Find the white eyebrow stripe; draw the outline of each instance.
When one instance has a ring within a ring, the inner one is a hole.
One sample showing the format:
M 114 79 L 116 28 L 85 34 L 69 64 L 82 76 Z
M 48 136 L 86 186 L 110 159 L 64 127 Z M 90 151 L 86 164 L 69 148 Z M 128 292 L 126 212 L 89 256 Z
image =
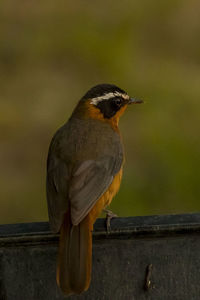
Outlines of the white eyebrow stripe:
M 117 92 L 110 92 L 98 97 L 92 98 L 90 103 L 96 105 L 103 100 L 108 100 L 117 96 L 124 98 L 125 100 L 130 98 L 129 97 L 127 94 L 125 94 L 121 93 L 116 91 Z

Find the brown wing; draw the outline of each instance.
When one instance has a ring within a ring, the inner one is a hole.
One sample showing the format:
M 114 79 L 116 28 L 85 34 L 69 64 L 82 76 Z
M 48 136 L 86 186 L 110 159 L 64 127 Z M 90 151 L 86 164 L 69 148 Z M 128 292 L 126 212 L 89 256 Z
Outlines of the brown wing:
M 55 157 L 52 157 L 48 159 L 47 167 L 46 190 L 48 206 L 49 220 L 51 228 L 54 232 L 58 232 L 62 224 L 64 214 L 68 209 L 69 204 L 68 195 L 69 174 L 67 166 L 61 161 Z
M 75 226 L 80 223 L 88 213 L 96 202 L 104 193 L 108 188 L 112 182 L 115 175 L 119 170 L 122 163 L 121 157 L 110 157 L 106 156 L 95 161 L 91 160 L 85 161 L 79 165 L 74 173 L 70 182 L 69 192 L 69 196 L 71 208 L 71 215 L 72 222 Z
M 82 127 L 79 120 L 78 125 L 79 135 L 77 135 L 76 119 L 72 122 L 68 123 L 56 133 L 51 143 L 49 153 L 47 164 L 47 179 L 46 186 L 50 225 L 53 231 L 58 232 L 62 224 L 64 215 L 70 207 L 72 224 L 76 225 L 85 217 L 96 202 L 108 188 L 114 177 L 118 172 L 123 162 L 123 150 L 119 135 L 114 133 L 112 129 L 106 128 L 107 132 L 107 136 L 101 136 L 101 132 L 102 126 L 108 126 L 100 124 L 100 128 L 97 122 L 84 123 Z M 96 130 L 93 129 L 96 125 Z
M 64 213 L 67 211 L 70 203 L 71 211 L 71 219 L 73 224 L 75 225 L 79 224 L 88 213 L 96 202 L 109 187 L 115 175 L 120 169 L 122 162 L 121 156 L 117 158 L 109 157 L 103 157 L 96 161 L 90 160 L 79 163 L 74 169 L 75 170 L 70 180 L 69 177 L 67 167 L 63 162 L 57 162 L 55 168 L 49 170 L 47 177 L 47 195 L 49 211 L 49 217 L 51 226 L 54 231 L 59 231 L 63 218 Z

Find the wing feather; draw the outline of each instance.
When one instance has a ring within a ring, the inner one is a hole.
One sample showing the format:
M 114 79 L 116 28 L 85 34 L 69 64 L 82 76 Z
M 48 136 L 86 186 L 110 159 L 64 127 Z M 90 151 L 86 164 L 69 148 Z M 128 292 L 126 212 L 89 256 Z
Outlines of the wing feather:
M 68 210 L 69 202 L 67 198 L 68 191 L 69 175 L 68 168 L 63 162 L 53 158 L 49 159 L 48 160 L 47 172 L 46 185 L 46 190 L 48 206 L 49 220 L 51 228 L 55 232 L 59 231 L 62 224 L 63 218 L 64 213 Z
M 104 157 L 97 161 L 91 161 L 87 168 L 84 168 L 84 171 L 80 172 L 81 169 L 83 169 L 83 164 L 86 164 L 86 162 L 82 163 L 74 174 L 70 183 L 69 194 L 70 201 L 71 207 L 71 213 L 72 223 L 75 225 L 79 224 L 81 221 L 88 213 L 96 202 L 108 188 L 112 181 L 115 174 L 112 172 L 115 162 L 112 157 Z
M 72 119 L 58 130 L 53 138 L 50 146 L 47 164 L 47 174 L 46 187 L 50 225 L 53 231 L 58 232 L 62 224 L 64 215 L 70 208 L 71 220 L 74 225 L 78 225 L 88 213 L 101 196 L 109 187 L 114 177 L 119 171 L 123 163 L 123 147 L 118 133 L 114 132 L 110 125 L 90 120 L 89 121 Z M 105 130 L 107 134 L 102 136 L 101 132 Z M 79 135 L 76 134 L 78 129 Z

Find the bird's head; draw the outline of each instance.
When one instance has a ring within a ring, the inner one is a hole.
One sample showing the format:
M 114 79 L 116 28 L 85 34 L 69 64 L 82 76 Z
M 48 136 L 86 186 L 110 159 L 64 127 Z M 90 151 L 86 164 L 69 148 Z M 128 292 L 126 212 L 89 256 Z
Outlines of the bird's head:
M 119 118 L 124 112 L 128 105 L 131 104 L 143 103 L 143 101 L 132 98 L 123 90 L 114 85 L 110 84 L 99 84 L 90 89 L 82 98 L 79 103 L 77 108 L 81 108 L 82 113 L 86 116 L 91 118 L 98 119 L 111 122 L 118 124 Z

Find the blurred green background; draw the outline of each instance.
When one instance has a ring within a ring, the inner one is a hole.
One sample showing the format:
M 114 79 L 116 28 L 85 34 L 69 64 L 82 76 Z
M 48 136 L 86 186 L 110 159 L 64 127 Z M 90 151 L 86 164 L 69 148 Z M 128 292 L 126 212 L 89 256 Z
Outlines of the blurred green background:
M 200 210 L 200 155 L 200 4 L 199 0 L 137 1 L 61 1 L 0 1 L 0 128 L 1 139 L 0 152 L 0 223 L 42 221 L 48 219 L 45 195 L 45 173 L 47 152 L 52 135 L 68 118 L 80 97 L 92 86 L 99 83 L 113 83 L 124 89 L 131 95 L 146 100 L 146 105 L 131 106 L 121 120 L 120 125 L 126 151 L 126 162 L 121 190 L 113 201 L 111 207 L 119 216 L 192 212 Z

